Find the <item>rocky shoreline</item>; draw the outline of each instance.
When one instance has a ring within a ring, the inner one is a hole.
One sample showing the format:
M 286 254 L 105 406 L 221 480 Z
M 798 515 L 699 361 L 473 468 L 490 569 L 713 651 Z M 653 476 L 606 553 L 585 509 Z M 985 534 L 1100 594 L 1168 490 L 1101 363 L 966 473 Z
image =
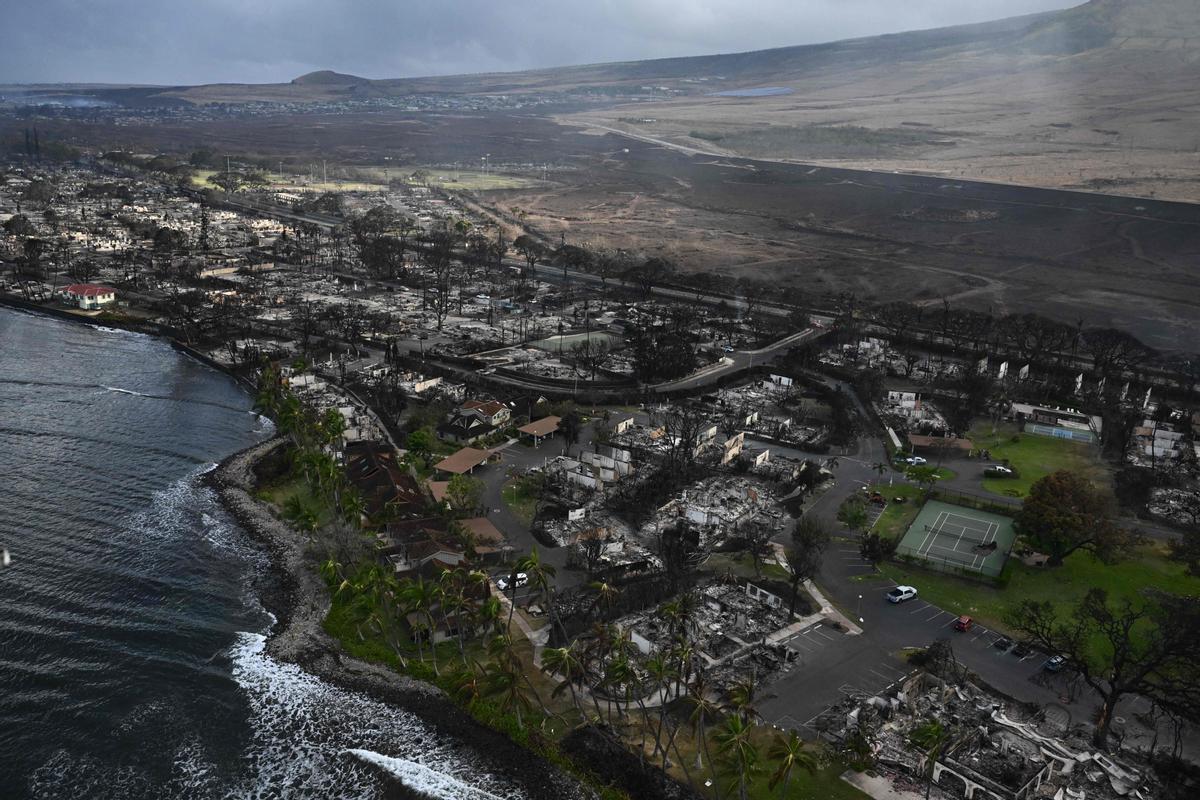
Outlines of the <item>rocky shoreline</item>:
M 330 603 L 327 587 L 306 559 L 302 542 L 293 530 L 252 494 L 255 486 L 254 464 L 284 443 L 284 439 L 276 438 L 231 455 L 205 477 L 226 508 L 250 534 L 269 548 L 272 566 L 278 578 L 277 586 L 265 592 L 263 603 L 278 620 L 268 637 L 266 652 L 278 661 L 293 663 L 331 684 L 364 694 L 414 714 L 439 733 L 468 745 L 486 771 L 519 787 L 532 800 L 565 800 L 594 797 L 594 793 L 562 770 L 471 718 L 437 687 L 349 656 L 321 627 Z

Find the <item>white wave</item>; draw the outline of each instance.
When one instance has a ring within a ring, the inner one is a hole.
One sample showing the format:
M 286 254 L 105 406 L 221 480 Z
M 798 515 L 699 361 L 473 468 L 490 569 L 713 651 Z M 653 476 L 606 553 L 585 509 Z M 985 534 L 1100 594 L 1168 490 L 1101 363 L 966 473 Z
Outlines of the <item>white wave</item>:
M 135 391 L 116 387 L 107 386 L 103 386 L 104 389 L 110 392 L 120 393 L 140 397 L 150 397 L 150 395 Z
M 112 328 L 97 324 L 93 324 L 89 326 L 94 330 L 100 332 L 128 337 L 146 337 L 149 335 L 140 332 L 117 328 Z
M 465 783 L 451 776 L 419 763 L 400 758 L 389 757 L 369 750 L 359 749 L 352 749 L 345 751 L 369 763 L 374 764 L 399 779 L 405 787 L 439 800 L 473 800 L 478 797 L 487 800 L 503 800 L 500 796 Z
M 229 795 L 244 800 L 272 797 L 304 796 L 372 800 L 380 795 L 379 778 L 367 761 L 386 768 L 412 788 L 438 798 L 516 800 L 520 792 L 481 771 L 461 745 L 440 736 L 415 716 L 362 695 L 335 687 L 293 665 L 278 662 L 266 655 L 264 635 L 241 632 L 231 652 L 233 678 L 245 692 L 250 712 L 249 727 L 253 734 L 243 758 L 250 771 L 246 781 Z M 290 793 L 286 787 L 304 787 L 303 792 Z M 424 765 L 437 764 L 436 770 Z

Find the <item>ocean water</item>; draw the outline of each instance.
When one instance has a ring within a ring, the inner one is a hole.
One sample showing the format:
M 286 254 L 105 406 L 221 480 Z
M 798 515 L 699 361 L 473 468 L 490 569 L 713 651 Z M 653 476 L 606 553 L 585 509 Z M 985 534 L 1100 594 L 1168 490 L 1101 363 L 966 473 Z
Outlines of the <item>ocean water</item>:
M 257 595 L 271 578 L 265 552 L 228 516 L 201 479 L 221 458 L 271 435 L 271 423 L 253 413 L 250 398 L 227 377 L 178 353 L 159 339 L 0 309 L 0 546 L 11 551 L 12 564 L 0 569 L 0 798 L 376 798 L 390 790 L 379 775 L 389 773 L 426 796 L 441 798 L 516 798 L 519 792 L 481 771 L 470 751 L 439 736 L 412 714 L 338 688 L 266 655 L 263 644 L 273 622 Z

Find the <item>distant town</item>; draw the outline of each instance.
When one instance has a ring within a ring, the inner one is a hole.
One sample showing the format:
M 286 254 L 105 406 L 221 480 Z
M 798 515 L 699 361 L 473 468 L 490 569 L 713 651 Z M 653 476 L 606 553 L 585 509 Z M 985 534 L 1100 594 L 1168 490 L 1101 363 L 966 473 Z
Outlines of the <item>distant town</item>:
M 937 302 L 867 302 L 850 292 L 826 292 L 802 304 L 762 283 L 702 280 L 665 258 L 546 235 L 480 200 L 496 182 L 548 182 L 545 165 L 479 162 L 350 170 L 315 163 L 301 174 L 223 154 L 51 153 L 34 132 L 0 175 L 0 300 L 13 307 L 94 325 L 150 332 L 242 382 L 277 433 L 255 456 L 252 501 L 287 525 L 311 573 L 321 577 L 324 630 L 351 657 L 435 684 L 473 717 L 594 785 L 636 797 L 931 797 L 1000 800 L 1184 797 L 1163 787 L 1196 786 L 1182 755 L 1194 751 L 1200 682 L 1200 375 L 1195 361 L 1159 355 L 1127 332 L 1020 313 L 997 315 Z M 440 110 L 445 99 L 412 97 L 407 105 Z

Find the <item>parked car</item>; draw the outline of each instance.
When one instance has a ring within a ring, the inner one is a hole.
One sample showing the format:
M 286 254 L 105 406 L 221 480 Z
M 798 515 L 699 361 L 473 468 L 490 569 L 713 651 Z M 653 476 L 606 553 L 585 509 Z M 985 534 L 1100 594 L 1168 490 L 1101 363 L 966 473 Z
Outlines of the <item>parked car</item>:
M 921 466 L 927 464 L 927 459 L 919 456 L 908 456 L 901 459 L 901 463 L 911 466 Z
M 1006 651 L 1013 647 L 1014 641 L 1010 638 L 1006 636 L 1003 636 L 995 640 L 993 644 L 994 647 L 1001 650 Z
M 1010 475 L 1015 472 L 1012 468 L 1002 465 L 991 465 L 985 469 L 989 471 Z
M 499 578 L 496 582 L 496 587 L 502 591 L 507 591 L 510 587 L 511 575 Z M 522 572 L 517 572 L 515 582 L 515 587 L 519 588 L 528 584 L 528 577 L 526 573 Z
M 1053 655 L 1043 664 L 1043 669 L 1049 672 L 1056 673 L 1062 671 L 1066 665 L 1066 660 L 1064 656 L 1060 655 Z
M 1015 656 L 1022 659 L 1030 655 L 1034 651 L 1031 645 L 1025 642 L 1021 642 L 1016 645 L 1011 652 Z
M 918 595 L 917 589 L 911 586 L 901 585 L 895 587 L 888 592 L 886 596 L 887 600 L 892 603 L 898 604 L 914 598 Z
M 964 632 L 970 631 L 974 624 L 973 620 L 970 616 L 962 615 L 954 622 L 954 627 L 957 631 Z

